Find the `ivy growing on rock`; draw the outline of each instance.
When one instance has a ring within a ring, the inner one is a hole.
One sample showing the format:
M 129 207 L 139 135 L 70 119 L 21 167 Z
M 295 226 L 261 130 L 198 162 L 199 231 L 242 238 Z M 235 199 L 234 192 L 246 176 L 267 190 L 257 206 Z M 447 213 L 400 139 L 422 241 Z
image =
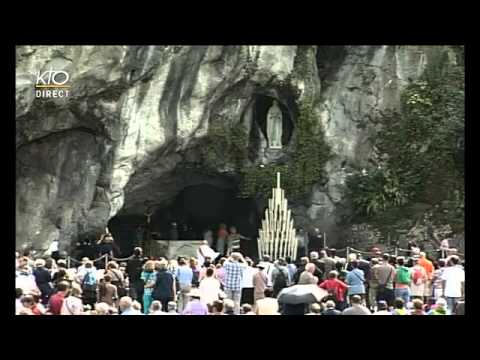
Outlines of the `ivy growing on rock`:
M 224 172 L 238 172 L 242 167 L 247 158 L 248 134 L 242 123 L 230 128 L 221 123 L 217 123 L 210 126 L 206 137 L 201 147 L 201 154 L 206 173 L 215 174 L 220 170 Z
M 374 140 L 381 169 L 368 170 L 364 177 L 359 170 L 347 179 L 348 194 L 357 215 L 370 216 L 379 216 L 387 210 L 407 204 L 424 203 L 439 209 L 442 214 L 451 212 L 452 216 L 447 218 L 443 216 L 443 221 L 463 223 L 463 210 L 455 211 L 463 208 L 464 188 L 464 68 L 462 63 L 456 65 L 448 63 L 448 53 L 439 51 L 431 60 L 421 77 L 407 86 L 401 94 L 401 112 L 390 114 L 380 119 L 382 130 L 377 133 Z

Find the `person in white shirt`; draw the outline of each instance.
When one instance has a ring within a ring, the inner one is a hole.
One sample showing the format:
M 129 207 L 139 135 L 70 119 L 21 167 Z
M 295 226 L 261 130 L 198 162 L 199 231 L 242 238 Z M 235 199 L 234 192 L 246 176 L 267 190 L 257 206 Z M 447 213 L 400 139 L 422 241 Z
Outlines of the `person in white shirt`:
M 200 293 L 200 301 L 206 304 L 212 304 L 215 300 L 219 300 L 219 296 L 221 295 L 220 281 L 214 277 L 214 269 L 209 267 L 206 271 L 206 277 L 200 281 L 199 289 Z
M 35 294 L 39 294 L 40 292 L 37 286 L 36 282 L 35 277 L 31 272 L 28 267 L 24 266 L 21 270 L 20 268 L 18 275 L 16 276 L 15 283 L 15 287 L 23 290 L 23 294 L 28 294 L 32 293 Z
M 241 299 L 240 304 L 249 304 L 254 305 L 254 289 L 253 278 L 256 273 L 258 269 L 252 266 L 253 262 L 250 258 L 246 258 L 247 265 L 244 269 L 241 284 Z
M 70 295 L 64 299 L 60 314 L 63 315 L 80 315 L 84 314 L 83 304 L 81 297 L 82 291 L 79 285 L 73 283 L 72 286 Z
M 459 300 L 464 297 L 464 293 L 465 273 L 463 269 L 459 264 L 460 260 L 459 260 L 458 256 L 452 256 L 449 261 L 448 265 L 443 271 L 441 277 L 443 281 L 443 295 L 447 300 L 447 306 L 450 313 L 454 313 L 456 305 Z

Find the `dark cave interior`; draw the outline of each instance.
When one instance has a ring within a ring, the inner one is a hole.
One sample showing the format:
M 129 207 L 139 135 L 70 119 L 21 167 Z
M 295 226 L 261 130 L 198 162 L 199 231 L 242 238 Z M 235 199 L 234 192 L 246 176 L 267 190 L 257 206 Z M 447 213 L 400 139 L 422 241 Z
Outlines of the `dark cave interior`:
M 209 184 L 200 184 L 185 187 L 170 204 L 164 207 L 160 206 L 156 207 L 151 217 L 150 228 L 153 234 L 152 238 L 160 240 L 168 240 L 170 237 L 171 222 L 177 223 L 178 232 L 180 240 L 198 240 L 203 239 L 203 233 L 207 230 L 212 230 L 215 239 L 219 224 L 224 223 L 229 227 L 234 225 L 239 233 L 251 239 L 243 242 L 242 251 L 253 256 L 256 252 L 256 240 L 258 233 L 258 229 L 261 225 L 261 213 L 259 213 L 254 199 L 248 199 L 238 198 L 236 188 L 222 188 Z M 108 225 L 123 256 L 129 256 L 133 249 L 138 227 L 146 222 L 146 216 L 142 214 L 117 215 L 110 220 Z M 189 227 L 187 231 L 183 230 L 185 225 Z

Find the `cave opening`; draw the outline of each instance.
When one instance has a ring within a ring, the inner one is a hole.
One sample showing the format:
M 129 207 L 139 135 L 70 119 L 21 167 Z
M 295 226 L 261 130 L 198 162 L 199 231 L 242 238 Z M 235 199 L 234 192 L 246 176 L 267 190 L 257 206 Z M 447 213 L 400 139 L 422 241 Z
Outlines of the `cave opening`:
M 273 97 L 260 94 L 257 94 L 255 98 L 253 117 L 255 122 L 260 129 L 266 139 L 268 139 L 267 132 L 267 118 L 268 112 L 273 103 L 274 98 Z M 288 145 L 292 136 L 294 127 L 292 119 L 289 110 L 281 101 L 277 101 L 282 112 L 282 146 Z
M 245 255 L 256 258 L 257 254 L 257 246 L 256 241 L 258 234 L 258 230 L 261 225 L 261 215 L 258 211 L 255 200 L 251 199 L 237 198 L 237 188 L 224 188 L 209 184 L 188 185 L 176 195 L 168 204 L 156 206 L 153 210 L 150 220 L 150 229 L 153 240 L 171 240 L 171 223 L 176 222 L 179 240 L 202 240 L 206 230 L 211 230 L 214 238 L 213 248 L 216 244 L 216 235 L 220 224 L 225 223 L 228 227 L 235 226 L 240 234 L 251 239 L 242 241 L 241 250 Z M 138 227 L 145 226 L 147 217 L 143 214 L 119 215 L 111 219 L 108 225 L 122 256 L 129 256 L 140 241 L 141 233 Z

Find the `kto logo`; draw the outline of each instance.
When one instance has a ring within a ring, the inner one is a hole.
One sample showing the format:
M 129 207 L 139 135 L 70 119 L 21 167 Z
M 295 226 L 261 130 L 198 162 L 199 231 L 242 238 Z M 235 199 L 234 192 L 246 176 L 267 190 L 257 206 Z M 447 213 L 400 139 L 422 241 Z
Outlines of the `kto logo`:
M 40 74 L 40 70 L 36 74 L 36 79 L 35 92 L 37 98 L 47 98 L 68 97 L 70 93 L 68 82 L 70 78 L 68 72 L 61 70 L 59 71 L 51 69 Z

